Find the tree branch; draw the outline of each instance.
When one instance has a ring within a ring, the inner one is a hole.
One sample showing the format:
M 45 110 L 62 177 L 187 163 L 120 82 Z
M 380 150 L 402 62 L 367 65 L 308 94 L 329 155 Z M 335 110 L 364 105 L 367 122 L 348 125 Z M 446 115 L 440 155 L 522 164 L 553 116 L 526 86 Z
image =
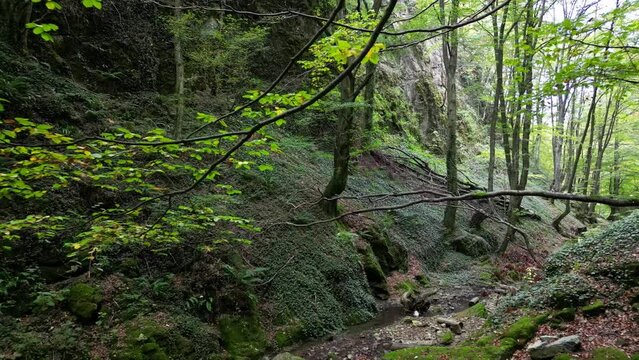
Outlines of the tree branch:
M 303 224 L 297 224 L 286 222 L 272 225 L 286 225 L 296 227 L 306 227 L 336 221 L 349 216 L 365 213 L 383 211 L 397 210 L 425 203 L 437 203 L 453 201 L 458 201 L 481 200 L 505 196 L 531 196 L 540 197 L 548 199 L 559 199 L 590 203 L 595 203 L 618 207 L 639 207 L 639 199 L 627 198 L 614 198 L 599 196 L 589 196 L 580 194 L 562 193 L 546 191 L 528 190 L 505 190 L 486 193 L 487 192 L 472 192 L 467 194 L 456 196 L 443 196 L 439 193 L 428 190 L 424 190 L 419 193 L 433 193 L 440 196 L 432 198 L 424 198 L 397 205 L 367 208 L 347 212 L 335 217 L 316 221 L 311 223 Z M 333 200 L 347 198 L 379 197 L 382 194 L 376 194 L 371 196 L 367 195 L 359 197 L 337 197 L 325 200 Z M 417 194 L 419 192 L 396 193 L 394 196 L 404 196 Z

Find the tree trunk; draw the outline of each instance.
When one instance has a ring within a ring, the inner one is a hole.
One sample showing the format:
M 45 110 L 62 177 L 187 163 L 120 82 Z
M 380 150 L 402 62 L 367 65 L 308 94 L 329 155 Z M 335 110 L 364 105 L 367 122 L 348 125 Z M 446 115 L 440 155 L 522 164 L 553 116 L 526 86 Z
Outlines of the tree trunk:
M 619 148 L 620 148 L 620 143 L 619 139 L 616 135 L 613 150 L 613 164 L 611 180 L 610 193 L 612 195 L 620 195 L 621 181 L 620 164 L 621 160 Z M 610 213 L 607 219 L 610 220 L 617 220 L 618 218 L 619 208 L 612 206 L 610 208 Z
M 450 194 L 457 195 L 458 191 L 457 156 L 457 98 L 456 77 L 458 54 L 458 35 L 457 30 L 452 30 L 450 33 L 443 35 L 443 48 L 442 46 L 444 64 L 446 72 L 446 93 L 447 115 L 447 148 L 446 155 L 447 177 L 447 189 Z M 455 229 L 457 202 L 449 202 L 446 206 L 444 214 L 443 225 L 448 234 L 452 234 Z M 448 23 L 453 24 L 457 22 L 458 14 L 459 0 L 452 0 Z M 445 15 L 445 4 L 443 0 L 440 0 L 440 8 L 443 19 Z
M 571 170 L 567 177 L 567 192 L 570 193 L 573 191 L 573 187 L 577 171 L 583 148 L 591 123 L 594 119 L 594 112 L 596 108 L 596 101 L 598 90 L 597 86 L 594 84 L 591 103 L 587 117 L 585 127 L 583 131 L 582 136 L 577 148 L 574 159 L 574 162 Z M 561 233 L 561 228 L 560 228 L 562 220 L 571 212 L 571 204 L 569 200 L 565 200 L 565 209 L 558 217 L 553 220 L 552 225 L 557 231 Z
M 509 7 L 507 4 L 503 10 L 501 24 L 498 24 L 498 19 L 496 14 L 492 14 L 493 34 L 493 45 L 495 60 L 496 79 L 495 88 L 495 93 L 493 101 L 493 105 L 490 124 L 489 139 L 489 154 L 488 177 L 488 183 L 487 185 L 488 191 L 494 191 L 494 185 L 495 162 L 496 150 L 496 128 L 502 111 L 503 101 L 502 103 L 504 82 L 503 77 L 504 57 L 505 27 Z M 505 117 L 500 117 L 502 122 L 506 121 Z M 494 2 L 493 7 L 496 7 L 498 3 Z
M 365 79 L 369 79 L 365 87 L 364 92 L 364 100 L 366 104 L 366 108 L 364 109 L 362 123 L 362 142 L 361 147 L 364 148 L 370 145 L 373 131 L 373 120 L 375 99 L 376 73 L 377 65 L 369 62 L 365 67 Z M 373 10 L 377 16 L 381 7 L 382 0 L 375 0 L 373 4 Z
M 348 168 L 354 129 L 353 128 L 354 112 L 352 106 L 347 106 L 339 111 L 337 124 L 334 150 L 333 171 L 332 177 L 324 191 L 322 196 L 326 199 L 321 203 L 328 216 L 337 216 L 337 200 L 329 200 L 342 193 L 346 188 L 348 177 Z M 354 101 L 353 96 L 355 89 L 355 76 L 351 74 L 344 79 L 340 85 L 341 102 L 346 103 Z
M 174 47 L 175 69 L 176 73 L 175 80 L 175 92 L 177 104 L 176 107 L 176 116 L 173 131 L 173 137 L 176 139 L 180 139 L 182 135 L 183 122 L 185 107 L 184 90 L 185 92 L 185 77 L 184 62 L 182 46 L 182 42 L 179 34 L 174 35 Z M 180 19 L 182 15 L 182 0 L 175 0 L 174 5 L 175 6 L 174 13 L 176 20 Z
M 610 96 L 607 103 L 604 119 L 599 132 L 597 142 L 597 153 L 595 159 L 595 165 L 593 171 L 592 190 L 590 195 L 597 196 L 600 194 L 601 182 L 601 173 L 604 155 L 610 143 L 615 126 L 620 107 L 620 94 L 616 97 L 613 91 Z M 591 203 L 588 207 L 588 217 L 594 219 L 596 205 Z M 611 113 L 611 108 L 614 101 L 614 107 Z

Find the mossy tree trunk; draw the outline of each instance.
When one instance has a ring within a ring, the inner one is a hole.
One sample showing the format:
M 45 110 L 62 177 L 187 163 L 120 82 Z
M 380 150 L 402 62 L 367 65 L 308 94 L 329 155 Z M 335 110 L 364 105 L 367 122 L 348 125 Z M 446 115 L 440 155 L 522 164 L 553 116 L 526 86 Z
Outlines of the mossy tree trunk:
M 365 79 L 369 79 L 364 90 L 364 102 L 366 103 L 366 107 L 363 112 L 361 140 L 362 139 L 361 147 L 364 148 L 370 144 L 373 131 L 374 98 L 375 94 L 376 78 L 377 65 L 370 62 L 366 64 L 365 71 Z M 372 9 L 376 15 L 378 15 L 382 1 L 380 0 L 375 0 Z
M 333 174 L 323 193 L 323 197 L 327 200 L 322 201 L 322 206 L 329 216 L 333 216 L 337 215 L 337 200 L 332 198 L 342 193 L 346 188 L 348 177 L 348 167 L 350 159 L 350 153 L 352 145 L 354 128 L 354 108 L 349 104 L 339 111 L 334 148 Z M 340 85 L 340 95 L 342 103 L 350 103 L 354 101 L 353 97 L 355 90 L 355 75 L 349 74 Z

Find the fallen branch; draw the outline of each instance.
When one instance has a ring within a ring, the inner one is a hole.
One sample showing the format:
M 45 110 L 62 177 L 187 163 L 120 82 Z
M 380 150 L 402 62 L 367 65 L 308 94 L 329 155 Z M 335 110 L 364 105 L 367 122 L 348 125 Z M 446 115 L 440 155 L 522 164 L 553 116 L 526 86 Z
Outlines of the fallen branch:
M 296 224 L 288 222 L 274 224 L 270 226 L 283 225 L 298 227 L 305 227 L 337 221 L 348 216 L 372 212 L 397 210 L 425 203 L 437 203 L 453 201 L 458 201 L 481 200 L 504 196 L 531 196 L 540 197 L 548 199 L 558 199 L 589 203 L 595 203 L 618 207 L 639 207 L 639 199 L 629 198 L 614 198 L 599 196 L 591 196 L 579 194 L 551 192 L 549 191 L 524 190 L 503 190 L 492 192 L 473 192 L 457 196 L 441 196 L 433 198 L 423 198 L 397 205 L 384 206 L 360 209 L 344 213 L 338 216 L 305 224 Z M 365 195 L 361 196 L 341 196 L 323 200 L 334 200 L 347 198 L 356 199 L 370 197 L 370 195 Z M 396 193 L 395 196 L 414 195 L 419 192 Z M 428 190 L 423 190 L 418 193 L 436 193 Z M 383 196 L 383 194 L 374 194 L 378 197 Z

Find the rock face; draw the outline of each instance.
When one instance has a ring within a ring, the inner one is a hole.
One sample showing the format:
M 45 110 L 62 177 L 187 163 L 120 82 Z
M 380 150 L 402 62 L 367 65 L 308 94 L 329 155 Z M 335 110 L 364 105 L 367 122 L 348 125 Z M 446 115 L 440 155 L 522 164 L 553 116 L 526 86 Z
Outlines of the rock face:
M 579 349 L 580 345 L 580 338 L 576 335 L 561 337 L 560 339 L 550 342 L 554 338 L 548 337 L 537 341 L 528 347 L 527 349 L 532 359 L 536 360 L 541 359 L 550 359 L 561 353 L 573 352 Z

